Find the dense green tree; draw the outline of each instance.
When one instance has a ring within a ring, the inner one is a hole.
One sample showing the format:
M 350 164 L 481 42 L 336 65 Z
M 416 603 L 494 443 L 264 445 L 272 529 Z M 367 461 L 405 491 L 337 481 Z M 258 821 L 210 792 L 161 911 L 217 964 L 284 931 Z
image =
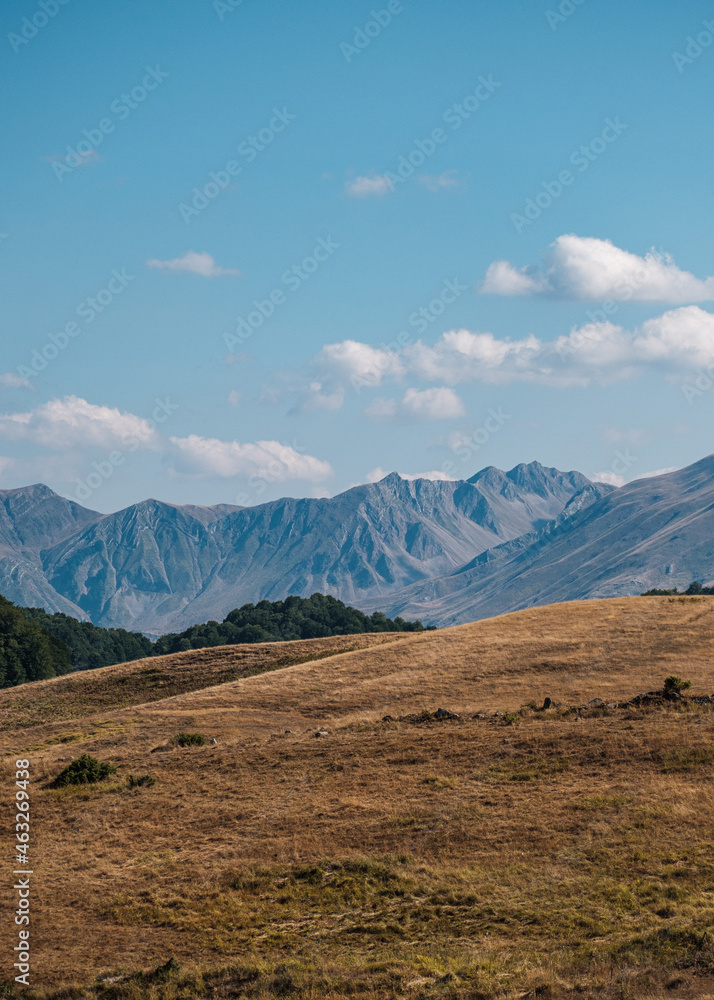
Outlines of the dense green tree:
M 128 661 L 152 655 L 154 643 L 141 633 L 129 632 L 123 629 L 106 629 L 98 627 L 89 622 L 82 622 L 62 613 L 48 614 L 41 608 L 23 608 L 22 611 L 26 618 L 34 622 L 45 632 L 61 643 L 68 649 L 72 669 L 79 670 L 91 669 Z
M 654 588 L 643 593 L 641 596 L 649 596 L 692 595 L 714 595 L 714 586 L 703 586 L 699 581 L 693 581 L 684 592 L 680 592 L 677 588 L 667 589 L 662 589 Z
M 26 618 L 23 611 L 4 598 L 0 596 L 0 687 L 9 687 L 29 681 L 42 680 L 70 672 L 72 667 L 68 649 L 62 642 L 49 635 L 36 623 Z
M 398 617 L 392 621 L 379 611 L 370 616 L 330 596 L 317 593 L 308 598 L 289 596 L 283 601 L 272 602 L 264 600 L 256 604 L 249 603 L 230 612 L 222 623 L 211 621 L 203 625 L 193 626 L 181 633 L 165 635 L 158 640 L 155 647 L 155 653 L 166 653 L 212 646 L 325 637 L 370 632 L 395 631 L 417 632 L 425 629 L 420 621 L 410 622 Z

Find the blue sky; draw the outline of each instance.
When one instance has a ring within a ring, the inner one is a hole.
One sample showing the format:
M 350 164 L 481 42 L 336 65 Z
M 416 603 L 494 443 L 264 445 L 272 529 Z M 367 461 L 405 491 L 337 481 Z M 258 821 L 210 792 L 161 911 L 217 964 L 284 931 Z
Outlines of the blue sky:
M 714 15 L 710 5 L 597 2 L 379 2 L 374 5 L 192 0 L 91 4 L 86 0 L 9 0 L 0 11 L 0 69 L 6 119 L 0 256 L 4 306 L 0 323 L 0 488 L 40 482 L 104 512 L 152 496 L 178 503 L 256 503 L 282 495 L 328 495 L 389 471 L 466 478 L 487 464 L 505 468 L 531 460 L 619 482 L 689 463 L 711 452 L 714 364 L 710 98 L 714 76 Z

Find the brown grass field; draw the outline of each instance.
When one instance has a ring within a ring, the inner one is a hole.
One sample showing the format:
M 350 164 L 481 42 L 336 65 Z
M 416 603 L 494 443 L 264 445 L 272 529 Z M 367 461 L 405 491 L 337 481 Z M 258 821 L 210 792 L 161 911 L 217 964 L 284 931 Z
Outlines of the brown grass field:
M 576 602 L 534 609 L 433 633 L 368 636 L 214 649 L 144 660 L 0 692 L 0 736 L 6 805 L 10 811 L 16 757 L 31 760 L 32 987 L 14 986 L 9 955 L 18 938 L 5 907 L 0 996 L 49 1000 L 95 997 L 117 1000 L 248 997 L 371 998 L 714 998 L 714 709 L 690 701 L 659 706 L 536 710 L 546 696 L 577 707 L 598 696 L 611 704 L 659 687 L 673 673 L 692 682 L 691 695 L 714 693 L 714 598 L 655 597 Z M 52 789 L 49 782 L 81 752 L 115 764 L 118 773 L 98 785 Z M 218 744 L 181 749 L 169 742 L 179 732 L 198 732 Z M 12 871 L 11 821 L 3 826 L 2 850 Z M 458 720 L 418 719 L 441 706 L 459 714 Z M 154 776 L 154 786 L 129 788 L 128 776 Z

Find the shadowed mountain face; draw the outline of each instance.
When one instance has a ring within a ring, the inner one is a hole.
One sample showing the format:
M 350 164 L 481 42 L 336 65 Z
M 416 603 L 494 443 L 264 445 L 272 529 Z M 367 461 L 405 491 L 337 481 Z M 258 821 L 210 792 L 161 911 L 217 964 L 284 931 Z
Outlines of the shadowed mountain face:
M 250 508 L 177 506 L 149 500 L 104 517 L 56 496 L 44 486 L 0 493 L 8 513 L 0 528 L 0 591 L 13 601 L 90 618 L 95 624 L 158 633 L 185 628 L 193 623 L 223 617 L 231 609 L 246 602 L 324 591 L 359 607 L 373 596 L 382 605 L 386 596 L 420 581 L 447 575 L 493 547 L 543 528 L 559 516 L 568 502 L 591 484 L 581 473 L 561 473 L 532 462 L 505 473 L 488 467 L 466 482 L 406 481 L 395 474 L 328 499 L 282 499 Z
M 684 469 L 655 478 L 640 480 L 598 498 L 600 484 L 575 497 L 556 521 L 534 533 L 488 551 L 455 572 L 408 588 L 381 605 L 389 616 L 399 614 L 447 625 L 488 617 L 530 606 L 583 598 L 613 597 L 637 594 L 654 587 L 685 588 L 693 579 L 709 583 L 714 575 L 714 455 Z M 373 601 L 366 601 L 365 610 L 370 610 Z

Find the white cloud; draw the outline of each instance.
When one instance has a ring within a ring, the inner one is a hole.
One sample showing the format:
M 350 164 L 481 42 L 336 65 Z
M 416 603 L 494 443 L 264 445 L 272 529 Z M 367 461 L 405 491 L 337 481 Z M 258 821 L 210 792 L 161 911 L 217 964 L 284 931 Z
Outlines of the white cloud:
M 399 354 L 395 351 L 373 347 L 367 344 L 351 340 L 347 340 L 339 343 L 325 345 L 315 359 L 315 368 L 327 374 L 350 382 L 354 385 L 380 385 L 385 377 L 400 377 L 404 371 L 404 364 Z
M 530 266 L 519 269 L 506 261 L 495 261 L 488 268 L 481 289 L 482 293 L 504 295 L 547 294 L 562 298 L 589 301 L 640 301 L 679 304 L 714 300 L 714 276 L 701 279 L 677 267 L 670 255 L 652 249 L 642 257 L 617 247 L 611 241 L 568 234 L 557 238 L 547 251 L 544 266 Z
M 227 399 L 228 404 L 234 407 L 239 407 L 241 399 L 241 395 L 239 391 L 234 389 L 229 392 Z
M 604 483 L 618 488 L 624 485 L 625 481 L 624 476 L 615 473 L 611 471 L 596 472 L 592 477 L 592 481 L 597 482 Z
M 526 267 L 518 269 L 504 259 L 493 262 L 488 268 L 480 290 L 483 294 L 492 294 L 504 296 L 518 296 L 534 294 L 547 290 L 548 286 L 547 281 L 541 276 L 533 273 Z
M 401 472 L 397 474 L 403 479 L 407 481 L 414 481 L 420 479 L 427 479 L 433 481 L 458 481 L 453 477 L 448 475 L 439 470 L 432 470 L 427 472 L 414 474 Z M 379 466 L 367 474 L 366 482 L 371 483 L 379 482 L 390 474 Z
M 443 387 L 433 387 L 421 391 L 414 388 L 408 388 L 402 400 L 401 406 L 404 413 L 415 418 L 428 420 L 441 419 L 451 419 L 463 416 L 465 412 L 462 400 L 452 389 Z
M 195 477 L 216 476 L 227 478 L 238 476 L 257 476 L 276 482 L 296 479 L 312 482 L 321 482 L 334 474 L 329 463 L 299 452 L 292 447 L 275 441 L 261 441 L 243 444 L 237 441 L 224 441 L 192 434 L 185 438 L 170 437 L 172 469 L 177 474 Z
M 7 372 L 3 373 L 0 373 L 0 388 L 14 389 L 15 388 L 24 388 L 31 387 L 30 381 L 16 373 L 12 372 Z
M 429 190 L 433 192 L 437 192 L 444 189 L 459 186 L 460 182 L 457 170 L 453 169 L 441 173 L 440 175 L 432 175 L 426 174 L 419 177 L 419 182 Z
M 472 382 L 499 384 L 526 382 L 555 386 L 587 385 L 591 382 L 608 383 L 632 378 L 647 370 L 659 370 L 676 377 L 694 373 L 714 365 L 714 315 L 694 305 L 671 310 L 631 330 L 609 322 L 584 324 L 550 342 L 542 342 L 532 334 L 520 340 L 500 339 L 489 333 L 460 330 L 446 332 L 432 345 L 419 341 L 405 346 L 400 352 L 386 350 L 351 340 L 325 346 L 312 363 L 321 370 L 321 384 L 329 384 L 333 393 L 338 385 L 360 389 L 380 386 L 390 380 L 401 381 L 408 376 L 415 376 L 426 382 L 454 385 Z M 370 416 L 384 417 L 392 415 L 391 404 L 380 399 L 367 411 Z M 419 407 L 419 397 L 411 397 L 412 413 Z M 440 397 L 447 408 L 446 397 Z
M 334 391 L 323 391 L 324 387 L 322 382 L 318 381 L 312 381 L 309 386 L 307 394 L 301 406 L 297 408 L 302 412 L 312 412 L 318 410 L 336 410 L 341 408 L 344 402 L 344 390 L 342 386 L 338 386 Z
M 152 258 L 146 261 L 147 266 L 167 272 L 190 272 L 208 278 L 224 276 L 238 276 L 242 273 L 238 269 L 224 268 L 217 265 L 213 257 L 206 252 L 189 251 L 181 257 L 165 261 Z
M 668 467 L 639 474 L 635 479 L 638 480 L 653 478 L 671 473 L 679 470 L 680 467 L 676 466 L 674 467 Z
M 373 174 L 368 176 L 360 176 L 347 182 L 345 186 L 345 192 L 350 197 L 357 198 L 382 197 L 388 193 L 392 187 L 391 183 L 388 177 L 383 175 Z
M 54 399 L 32 410 L 18 413 L 0 414 L 0 439 L 28 441 L 55 450 L 83 449 L 87 448 L 120 449 L 139 446 L 154 449 L 158 448 L 159 438 L 151 422 L 135 415 L 113 408 L 95 405 L 75 396 L 69 396 L 62 399 Z
M 391 398 L 377 397 L 366 407 L 364 412 L 367 417 L 377 420 L 386 420 L 401 416 L 418 420 L 427 420 L 450 419 L 463 416 L 465 412 L 462 400 L 452 389 L 443 387 L 434 387 L 423 390 L 408 388 L 400 401 Z
M 390 419 L 396 416 L 398 405 L 396 400 L 391 398 L 377 397 L 365 408 L 364 414 L 373 420 L 385 420 Z

